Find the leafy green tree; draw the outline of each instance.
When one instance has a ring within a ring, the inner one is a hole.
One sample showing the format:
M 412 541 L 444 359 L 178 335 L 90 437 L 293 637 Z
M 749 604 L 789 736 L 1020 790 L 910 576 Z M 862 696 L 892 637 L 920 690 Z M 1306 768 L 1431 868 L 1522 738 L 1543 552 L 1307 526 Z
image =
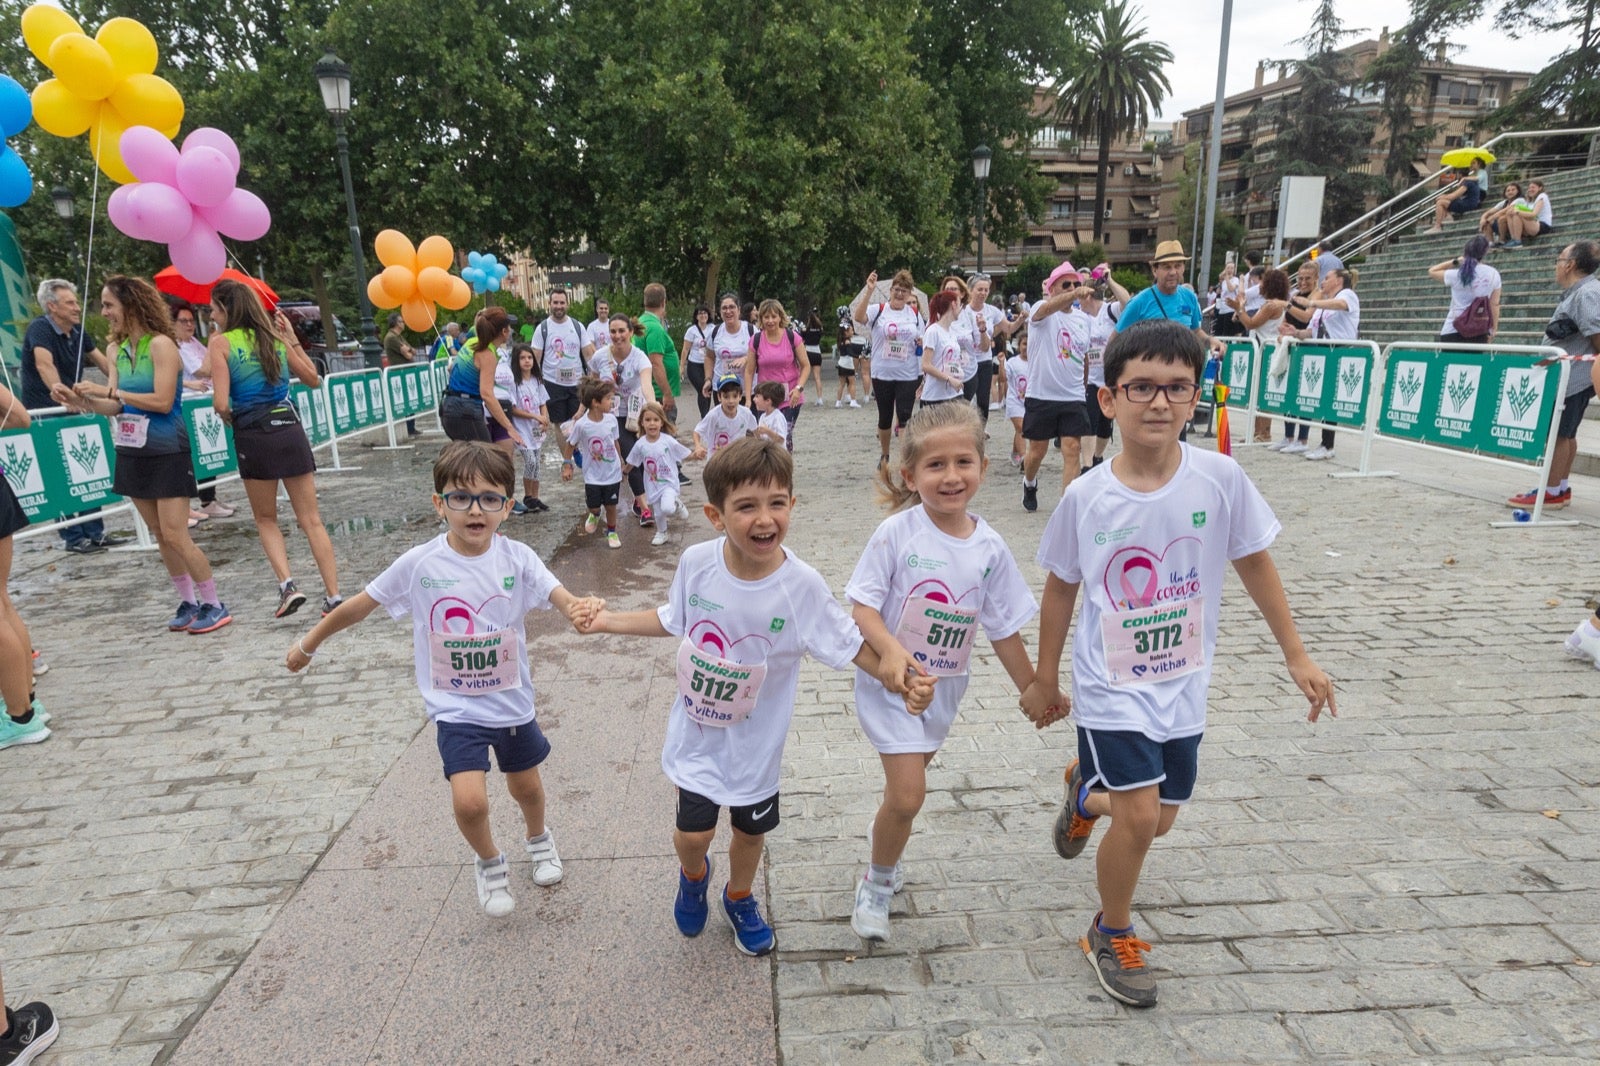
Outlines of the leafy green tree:
M 1108 0 L 1090 18 L 1083 40 L 1087 54 L 1081 66 L 1056 84 L 1057 118 L 1080 137 L 1093 136 L 1099 141 L 1094 199 L 1097 205 L 1104 203 L 1112 140 L 1145 127 L 1171 88 L 1163 68 L 1174 60 L 1169 47 L 1148 39 L 1135 11 L 1130 10 L 1130 0 Z M 1095 211 L 1093 236 L 1097 242 L 1103 237 L 1103 214 Z
M 1600 124 L 1600 81 L 1594 74 L 1600 63 L 1600 26 L 1596 26 L 1599 0 L 1502 0 L 1496 18 L 1496 26 L 1512 38 L 1535 36 L 1576 43 L 1559 54 L 1530 80 L 1527 86 L 1498 110 L 1487 116 L 1485 124 L 1494 129 L 1556 125 L 1582 127 Z
M 1428 89 L 1422 68 L 1429 58 L 1440 27 L 1474 19 L 1480 6 L 1473 0 L 1411 0 L 1409 19 L 1389 39 L 1389 47 L 1371 62 L 1364 73 L 1364 85 L 1380 95 L 1380 114 L 1386 128 L 1384 175 L 1392 194 L 1411 184 L 1416 177 L 1413 161 L 1439 133 L 1439 124 L 1418 125 L 1414 105 Z

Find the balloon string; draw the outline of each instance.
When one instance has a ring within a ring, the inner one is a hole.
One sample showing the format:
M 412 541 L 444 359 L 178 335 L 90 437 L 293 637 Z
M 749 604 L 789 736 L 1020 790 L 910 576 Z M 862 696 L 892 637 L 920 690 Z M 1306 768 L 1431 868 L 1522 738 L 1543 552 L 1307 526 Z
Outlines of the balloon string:
M 82 317 L 86 317 L 89 303 L 89 288 L 92 275 L 92 267 L 100 171 L 99 160 L 99 148 L 103 134 L 103 124 L 97 122 L 95 128 L 95 147 L 91 150 L 95 161 L 92 184 L 87 247 L 84 266 L 84 281 L 82 289 Z M 84 345 L 88 334 L 80 323 L 75 380 L 82 380 Z

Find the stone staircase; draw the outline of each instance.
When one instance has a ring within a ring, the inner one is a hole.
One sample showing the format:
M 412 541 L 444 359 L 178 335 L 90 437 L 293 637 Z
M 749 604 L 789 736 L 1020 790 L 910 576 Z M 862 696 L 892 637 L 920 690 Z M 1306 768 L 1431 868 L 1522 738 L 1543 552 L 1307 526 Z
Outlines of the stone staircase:
M 1445 225 L 1443 234 L 1427 235 L 1420 232 L 1406 235 L 1358 266 L 1362 315 L 1360 336 L 1383 346 L 1396 341 L 1433 341 L 1440 332 L 1450 301 L 1443 285 L 1428 277 L 1427 268 L 1437 262 L 1460 254 L 1467 240 L 1476 233 L 1478 213 Z M 1572 239 L 1600 237 L 1600 167 L 1556 172 L 1548 176 L 1546 189 L 1553 203 L 1556 227 L 1551 233 L 1517 249 L 1493 249 L 1487 261 L 1502 274 L 1501 317 L 1497 341 L 1507 344 L 1538 344 L 1560 293 L 1554 278 L 1556 255 Z M 1600 476 L 1600 456 L 1584 441 L 1593 435 L 1582 432 L 1576 472 Z M 1600 405 L 1591 404 L 1588 419 L 1600 418 Z

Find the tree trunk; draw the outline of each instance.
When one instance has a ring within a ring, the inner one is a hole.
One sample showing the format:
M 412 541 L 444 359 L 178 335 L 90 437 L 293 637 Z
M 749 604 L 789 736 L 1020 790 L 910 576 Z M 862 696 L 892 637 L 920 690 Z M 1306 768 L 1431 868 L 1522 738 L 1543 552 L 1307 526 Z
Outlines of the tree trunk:
M 326 347 L 329 352 L 337 352 L 338 344 L 331 302 L 331 296 L 326 275 L 322 268 L 318 267 L 312 270 L 313 290 L 316 302 L 319 308 Z
M 811 252 L 807 250 L 800 254 L 796 267 L 796 309 L 794 318 L 801 328 L 814 308 L 815 299 L 812 290 L 812 279 L 813 269 Z
M 1105 246 L 1103 238 L 1105 205 L 1105 193 L 1107 185 L 1107 171 L 1109 166 L 1111 129 L 1110 115 L 1108 110 L 1102 110 L 1099 122 L 1097 163 L 1095 188 L 1096 196 L 1093 219 L 1093 236 L 1095 241 Z
M 711 259 L 707 269 L 703 300 L 706 306 L 713 309 L 713 321 L 717 321 L 718 285 L 723 264 L 723 257 L 719 255 Z

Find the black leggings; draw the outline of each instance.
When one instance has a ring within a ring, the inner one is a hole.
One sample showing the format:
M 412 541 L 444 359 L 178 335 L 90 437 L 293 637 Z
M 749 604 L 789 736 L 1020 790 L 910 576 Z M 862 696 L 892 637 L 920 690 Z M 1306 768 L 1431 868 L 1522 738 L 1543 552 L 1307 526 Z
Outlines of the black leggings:
M 878 409 L 878 427 L 880 431 L 889 430 L 896 421 L 903 426 L 911 418 L 919 382 L 915 380 L 896 380 L 874 379 L 873 390 Z
M 976 401 L 981 420 L 986 424 L 989 413 L 995 362 L 991 359 L 978 362 L 975 375 L 967 381 L 963 388 L 963 398 L 969 401 Z
M 694 394 L 701 418 L 707 415 L 713 403 L 712 397 L 704 394 L 706 375 L 704 363 L 691 363 L 686 366 L 687 378 Z
M 1330 426 L 1324 426 L 1320 432 L 1320 443 L 1323 448 L 1333 450 L 1335 441 L 1335 429 Z M 1303 422 L 1298 424 L 1298 441 L 1307 442 L 1312 423 Z M 1285 441 L 1296 436 L 1296 423 L 1285 419 Z
M 645 490 L 643 467 L 636 467 L 629 472 L 627 478 L 632 494 L 639 502 L 639 506 L 644 506 Z M 628 429 L 625 422 L 621 422 L 618 427 L 619 431 L 619 449 L 621 457 L 625 460 L 639 439 L 637 434 Z

